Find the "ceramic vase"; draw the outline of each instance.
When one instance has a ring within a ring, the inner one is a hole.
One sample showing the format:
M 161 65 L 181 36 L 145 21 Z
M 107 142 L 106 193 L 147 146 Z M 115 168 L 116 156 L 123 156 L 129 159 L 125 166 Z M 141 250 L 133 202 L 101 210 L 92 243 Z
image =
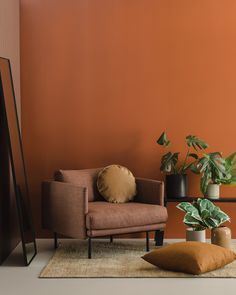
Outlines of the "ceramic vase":
M 230 228 L 223 226 L 222 227 L 214 228 L 211 231 L 211 243 L 225 248 L 231 249 L 232 245 L 231 244 L 231 232 Z
M 212 183 L 208 184 L 207 191 L 207 198 L 215 200 L 213 199 L 219 199 L 220 197 L 220 186 L 217 184 L 210 184 Z
M 191 241 L 206 242 L 206 232 L 205 230 L 201 230 L 197 231 L 193 230 L 193 228 L 187 228 L 186 231 L 186 241 Z

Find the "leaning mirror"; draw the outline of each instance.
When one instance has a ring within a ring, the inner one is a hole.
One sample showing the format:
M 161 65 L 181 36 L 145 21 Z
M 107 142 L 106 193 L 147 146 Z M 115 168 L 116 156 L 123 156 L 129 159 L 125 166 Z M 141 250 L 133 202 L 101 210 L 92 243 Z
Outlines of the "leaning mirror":
M 4 58 L 0 58 L 0 104 L 3 126 L 6 130 L 7 138 L 7 142 L 10 158 L 10 164 L 13 182 L 5 185 L 12 185 L 12 189 L 16 197 L 16 201 L 18 214 L 19 226 L 21 237 L 24 261 L 25 265 L 29 265 L 37 252 L 34 229 L 32 220 L 29 196 L 29 192 L 27 182 L 25 164 L 24 160 L 20 128 L 17 112 L 11 69 L 9 60 Z

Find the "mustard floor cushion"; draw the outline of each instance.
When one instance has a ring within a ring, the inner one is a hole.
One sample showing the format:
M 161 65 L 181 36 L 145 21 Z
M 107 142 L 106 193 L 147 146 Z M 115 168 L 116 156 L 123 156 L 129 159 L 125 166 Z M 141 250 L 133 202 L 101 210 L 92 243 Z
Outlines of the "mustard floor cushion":
M 148 253 L 142 257 L 144 260 L 154 265 L 166 270 L 188 273 L 196 275 L 215 270 L 224 266 L 232 262 L 236 259 L 236 254 L 232 251 L 228 249 L 218 246 L 212 244 L 197 242 L 180 242 L 178 243 L 172 244 L 164 247 L 160 249 L 153 250 L 152 252 Z

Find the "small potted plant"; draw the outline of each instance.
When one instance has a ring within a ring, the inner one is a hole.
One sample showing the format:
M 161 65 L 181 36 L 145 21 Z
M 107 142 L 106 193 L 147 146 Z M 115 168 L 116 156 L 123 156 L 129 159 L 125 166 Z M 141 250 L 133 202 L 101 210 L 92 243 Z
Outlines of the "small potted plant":
M 208 147 L 207 143 L 195 136 L 191 135 L 186 137 L 187 150 L 182 164 L 179 164 L 179 152 L 173 152 L 169 151 L 162 156 L 160 169 L 162 173 L 166 173 L 166 194 L 167 198 L 179 198 L 187 196 L 187 177 L 186 173 L 188 169 L 190 169 L 199 158 L 198 154 L 200 150 L 204 150 Z M 170 141 L 167 137 L 167 135 L 164 131 L 158 139 L 156 143 L 166 148 L 170 147 Z
M 183 220 L 184 224 L 188 226 L 186 233 L 186 241 L 194 241 L 205 242 L 205 233 L 207 228 L 210 229 L 219 228 L 221 224 L 225 222 L 230 220 L 229 216 L 218 207 L 213 204 L 210 200 L 202 198 L 198 198 L 197 200 L 192 203 L 186 202 L 182 202 L 177 205 L 177 208 L 185 212 L 186 213 Z
M 220 184 L 231 185 L 236 185 L 236 163 L 235 158 L 236 154 L 235 152 L 230 155 L 226 158 L 223 158 L 221 152 L 214 152 L 212 153 L 205 154 L 200 158 L 190 167 L 193 172 L 201 174 L 200 187 L 201 191 L 205 197 L 212 199 L 219 199 L 220 195 Z

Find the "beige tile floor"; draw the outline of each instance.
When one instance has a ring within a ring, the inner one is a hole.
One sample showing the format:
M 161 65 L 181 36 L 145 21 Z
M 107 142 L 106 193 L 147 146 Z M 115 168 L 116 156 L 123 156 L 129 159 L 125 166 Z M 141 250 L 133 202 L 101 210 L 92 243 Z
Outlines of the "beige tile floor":
M 48 239 L 37 240 L 38 248 L 38 254 L 29 267 L 21 267 L 16 264 L 19 263 L 21 246 L 17 247 L 6 261 L 0 268 L 0 295 L 26 295 L 30 294 L 35 295 L 72 295 L 77 294 L 88 295 L 124 295 L 128 294 L 143 295 L 147 294 L 150 295 L 167 295 L 171 294 L 206 295 L 227 295 L 236 294 L 236 279 L 193 279 L 189 278 L 185 279 L 39 279 L 38 275 L 53 254 L 53 241 Z

